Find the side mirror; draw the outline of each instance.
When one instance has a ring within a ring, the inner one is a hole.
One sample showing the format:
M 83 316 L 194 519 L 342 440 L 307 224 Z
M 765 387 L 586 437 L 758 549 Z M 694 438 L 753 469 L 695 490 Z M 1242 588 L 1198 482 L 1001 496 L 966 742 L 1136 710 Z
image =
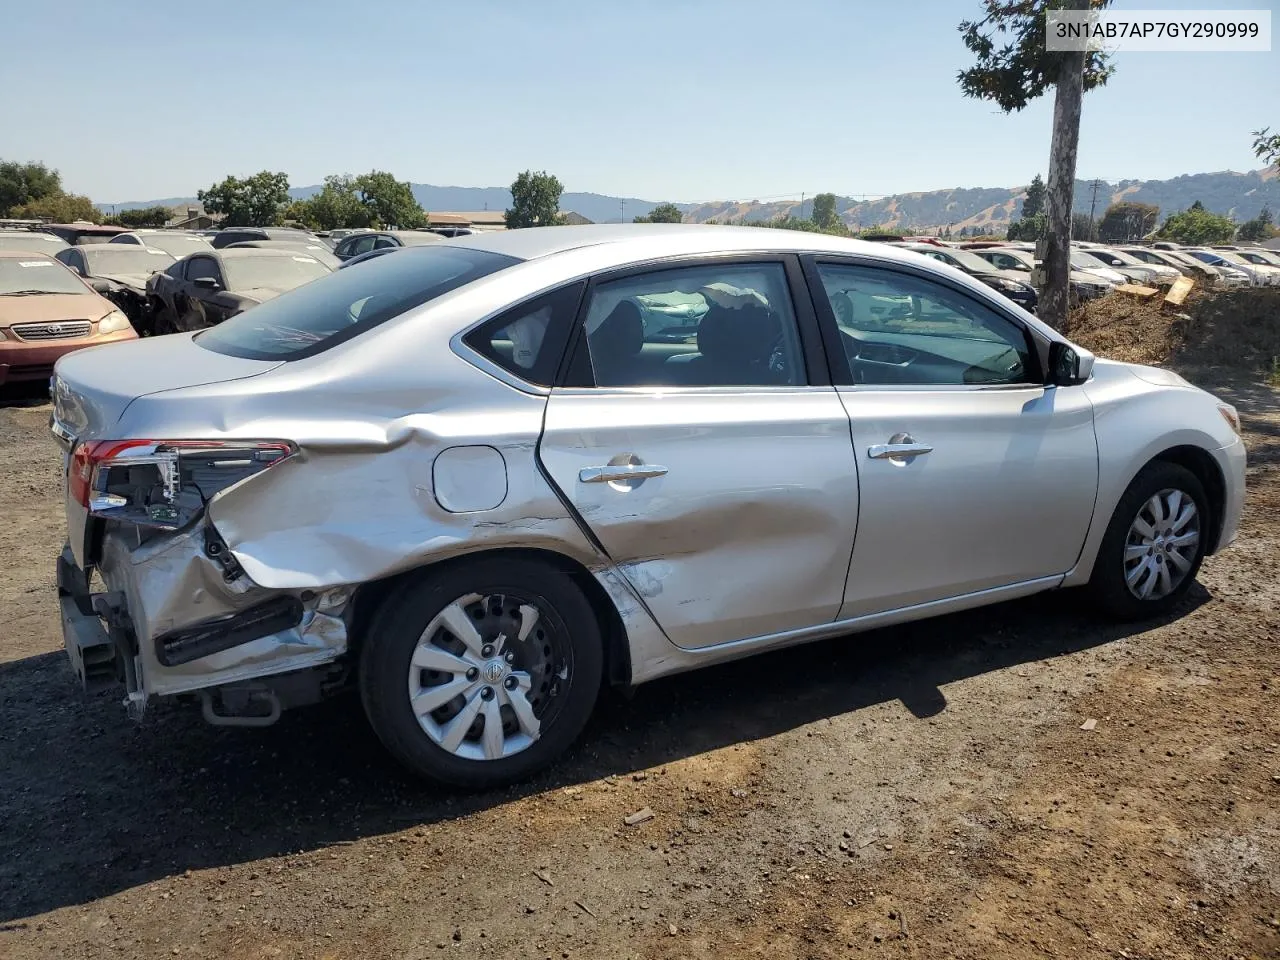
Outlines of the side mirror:
M 1095 358 L 1093 354 L 1087 350 L 1069 343 L 1055 341 L 1050 345 L 1049 356 L 1049 369 L 1048 384 L 1056 386 L 1070 386 L 1084 384 L 1091 376 Z
M 201 277 L 193 280 L 193 285 L 198 288 L 213 291 L 220 289 L 220 285 L 216 279 L 211 277 Z
M 85 278 L 88 285 L 96 292 L 102 295 L 106 295 L 112 291 L 114 286 L 110 281 L 102 278 Z

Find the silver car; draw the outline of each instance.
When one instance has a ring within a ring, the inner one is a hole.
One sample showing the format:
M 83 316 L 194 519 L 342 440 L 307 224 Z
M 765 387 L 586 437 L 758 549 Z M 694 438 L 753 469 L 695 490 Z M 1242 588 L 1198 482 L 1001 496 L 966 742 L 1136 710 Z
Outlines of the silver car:
M 1142 619 L 1174 608 L 1205 557 L 1233 542 L 1242 505 L 1245 455 L 1235 410 L 1166 370 L 1097 360 L 976 279 L 926 257 L 891 246 L 791 231 L 676 225 L 561 227 L 473 235 L 411 249 L 327 276 L 208 329 L 68 355 L 55 368 L 52 431 L 65 447 L 68 544 L 57 564 L 67 654 L 86 687 L 122 684 L 133 716 L 161 697 L 198 699 L 209 722 L 251 726 L 355 684 L 372 726 L 391 753 L 419 775 L 454 786 L 487 788 L 540 770 L 580 734 L 603 683 L 628 686 L 749 654 L 1067 587 L 1084 587 L 1110 616 Z M 643 304 L 698 304 L 665 324 L 645 324 Z

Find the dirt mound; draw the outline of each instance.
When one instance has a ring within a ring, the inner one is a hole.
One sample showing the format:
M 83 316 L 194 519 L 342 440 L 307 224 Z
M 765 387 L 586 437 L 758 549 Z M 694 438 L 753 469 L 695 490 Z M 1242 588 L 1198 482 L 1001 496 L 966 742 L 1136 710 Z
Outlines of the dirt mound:
M 1159 297 L 1143 298 L 1117 293 L 1086 303 L 1071 312 L 1065 335 L 1098 355 L 1120 361 L 1147 364 L 1175 363 L 1202 366 L 1219 366 L 1244 371 L 1270 371 L 1280 354 L 1280 289 L 1247 289 L 1234 291 L 1194 293 L 1180 308 L 1165 305 Z

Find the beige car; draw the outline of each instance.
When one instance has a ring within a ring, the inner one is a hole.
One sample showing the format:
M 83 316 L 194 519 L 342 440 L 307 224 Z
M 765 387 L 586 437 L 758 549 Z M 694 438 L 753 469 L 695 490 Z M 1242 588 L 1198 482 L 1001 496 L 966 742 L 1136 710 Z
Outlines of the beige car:
M 66 353 L 99 344 L 135 339 L 137 334 L 124 314 L 60 262 L 41 253 L 0 249 L 0 391 L 24 382 L 47 382 L 52 375 L 55 362 Z

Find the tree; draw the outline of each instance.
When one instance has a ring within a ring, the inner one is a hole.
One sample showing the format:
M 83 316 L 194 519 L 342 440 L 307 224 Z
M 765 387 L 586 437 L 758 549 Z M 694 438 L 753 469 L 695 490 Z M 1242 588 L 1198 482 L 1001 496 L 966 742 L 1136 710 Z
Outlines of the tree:
M 1160 238 L 1191 245 L 1197 245 L 1228 242 L 1235 235 L 1236 225 L 1230 218 L 1209 212 L 1200 202 L 1196 200 L 1188 210 L 1172 214 L 1164 222 L 1157 234 Z
M 24 163 L 9 161 L 0 161 L 0 217 L 15 216 L 13 209 L 63 193 L 60 174 L 41 163 Z
M 160 205 L 155 206 L 121 211 L 108 219 L 118 225 L 135 228 L 144 227 L 161 227 L 172 218 L 172 211 L 167 207 Z
M 1280 133 L 1270 136 L 1270 128 L 1266 127 L 1252 132 L 1254 138 L 1253 147 L 1256 156 L 1263 161 L 1265 165 L 1280 164 Z
M 253 225 L 258 226 L 277 225 L 282 219 L 282 208 L 290 201 L 288 176 L 282 172 L 273 173 L 264 170 L 243 180 L 230 176 L 206 190 L 197 190 L 197 196 L 207 212 L 224 215 L 223 226 Z
M 352 182 L 359 201 L 367 211 L 371 222 L 386 227 L 412 229 L 425 226 L 428 219 L 421 206 L 413 195 L 411 185 L 407 182 L 397 181 L 390 172 L 374 170 L 369 173 L 356 177 Z
M 87 196 L 66 194 L 59 192 L 11 209 L 9 216 L 20 219 L 42 219 L 63 223 L 81 220 L 99 224 L 103 218 L 102 214 Z
M 1093 242 L 1098 240 L 1097 226 L 1087 213 L 1073 213 L 1071 220 L 1071 240 Z
M 1097 232 L 1100 239 L 1104 241 L 1124 241 L 1140 239 L 1150 233 L 1154 229 L 1159 217 L 1159 206 L 1129 201 L 1122 201 L 1109 205 L 1099 223 Z
M 1020 215 L 1023 219 L 1035 217 L 1044 211 L 1046 189 L 1042 177 L 1037 172 L 1027 189 L 1023 201 Z
M 1047 227 L 1047 216 L 1042 212 L 1030 217 L 1024 217 L 1018 220 L 1011 221 L 1007 229 L 1007 240 L 1038 242 L 1044 238 Z
M 1112 71 L 1104 54 L 1082 51 L 1052 52 L 1047 50 L 1047 12 L 1059 8 L 1078 10 L 1105 7 L 1111 0 L 984 0 L 984 18 L 959 24 L 965 45 L 976 56 L 976 65 L 957 74 L 960 86 L 965 96 L 993 100 L 1005 113 L 1019 111 L 1052 87 L 1056 88 L 1047 198 L 1048 225 L 1044 241 L 1045 282 L 1039 313 L 1049 324 L 1061 328 L 1065 323 L 1068 308 L 1070 223 L 1083 92 L 1105 83 Z
M 633 222 L 638 223 L 681 223 L 684 215 L 674 203 L 664 203 L 656 206 L 647 215 L 634 217 Z
M 1242 224 L 1239 228 L 1236 235 L 1238 240 L 1254 242 L 1270 239 L 1280 235 L 1273 223 L 1273 216 L 1269 206 L 1264 205 L 1257 217 Z
M 819 193 L 814 197 L 811 218 L 820 230 L 827 231 L 842 225 L 836 210 L 836 199 L 834 193 Z
M 511 186 L 513 207 L 505 211 L 505 225 L 511 229 L 527 227 L 559 225 L 563 222 L 557 207 L 563 192 L 563 186 L 557 178 L 545 171 L 537 172 L 527 170 L 519 174 Z

